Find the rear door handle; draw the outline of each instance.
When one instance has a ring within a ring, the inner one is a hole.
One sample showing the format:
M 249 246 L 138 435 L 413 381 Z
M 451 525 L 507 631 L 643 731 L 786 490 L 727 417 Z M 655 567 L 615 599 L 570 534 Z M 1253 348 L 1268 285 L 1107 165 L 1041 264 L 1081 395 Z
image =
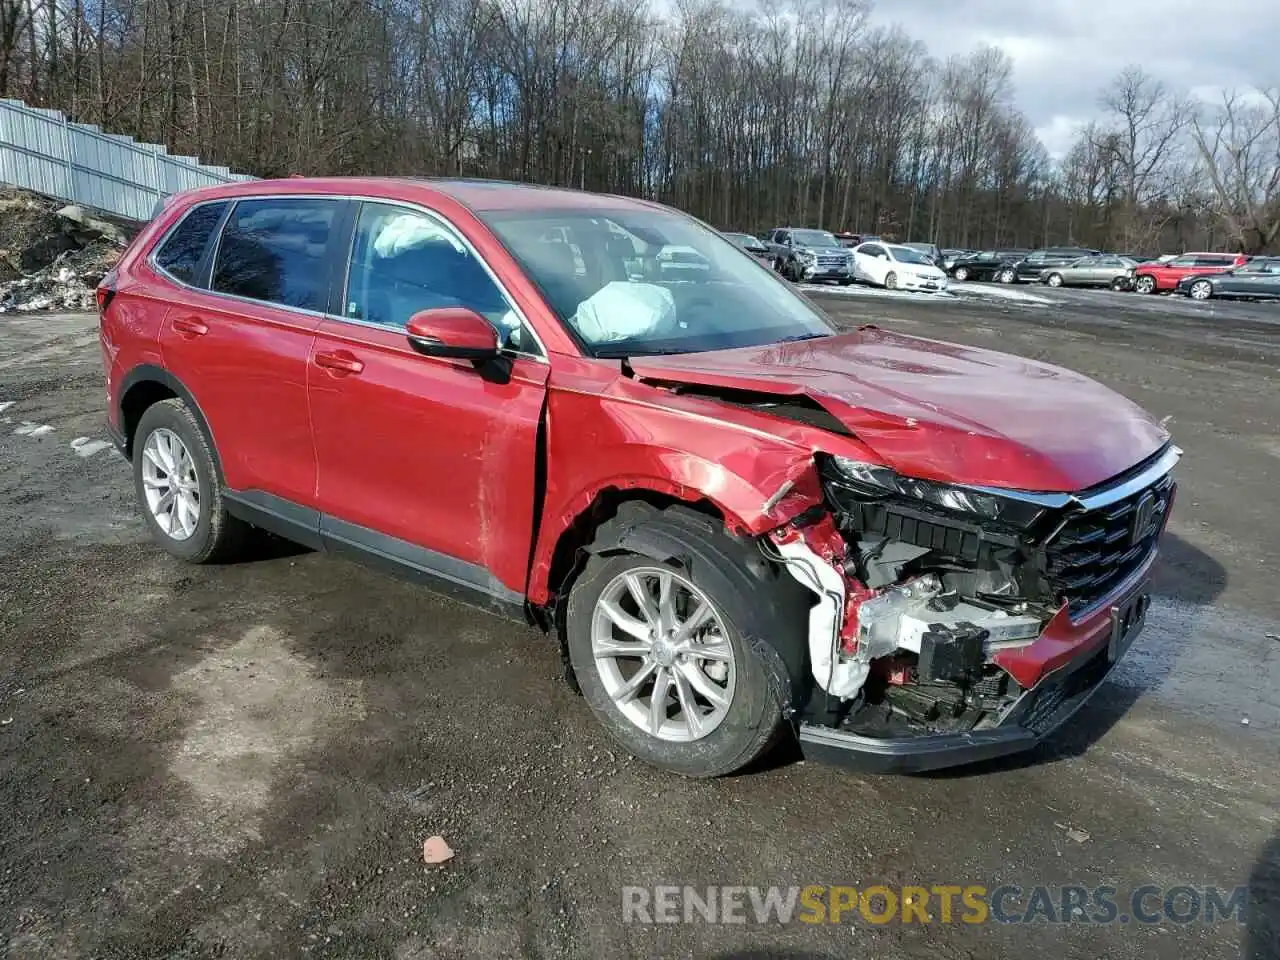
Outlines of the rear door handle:
M 182 334 L 190 336 L 201 336 L 207 334 L 209 329 L 207 325 L 195 318 L 187 317 L 181 317 L 173 320 L 172 325 L 173 329 Z
M 332 353 L 317 353 L 314 357 L 314 361 L 317 366 L 338 375 L 358 374 L 362 372 L 365 365 L 353 355 L 345 351 L 339 351 Z

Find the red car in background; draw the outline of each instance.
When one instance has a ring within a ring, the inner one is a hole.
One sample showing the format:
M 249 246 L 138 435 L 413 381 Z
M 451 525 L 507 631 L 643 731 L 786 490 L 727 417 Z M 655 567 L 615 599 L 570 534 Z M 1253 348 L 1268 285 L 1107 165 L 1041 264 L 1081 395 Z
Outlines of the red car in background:
M 1244 255 L 1217 253 L 1186 253 L 1166 262 L 1141 263 L 1136 269 L 1133 282 L 1135 292 L 1147 294 L 1174 290 L 1180 280 L 1188 276 L 1219 273 L 1245 263 L 1248 259 Z
M 1101 682 L 1144 624 L 1149 575 L 1174 497 L 1177 451 L 1160 422 L 1099 383 L 1045 363 L 878 329 L 838 330 L 815 306 L 720 235 L 682 213 L 647 201 L 522 185 L 460 180 L 293 179 L 220 185 L 175 197 L 142 232 L 98 290 L 110 431 L 132 466 L 140 511 L 155 540 L 174 557 L 198 564 L 232 557 L 252 527 L 388 567 L 550 632 L 593 714 L 625 749 L 663 768 L 696 777 L 728 773 L 749 764 L 781 736 L 797 736 L 806 752 L 888 769 L 922 770 L 1024 750 L 1064 723 Z M 697 257 L 698 269 L 668 270 L 671 250 Z M 477 702 L 476 723 L 489 711 L 520 706 Z

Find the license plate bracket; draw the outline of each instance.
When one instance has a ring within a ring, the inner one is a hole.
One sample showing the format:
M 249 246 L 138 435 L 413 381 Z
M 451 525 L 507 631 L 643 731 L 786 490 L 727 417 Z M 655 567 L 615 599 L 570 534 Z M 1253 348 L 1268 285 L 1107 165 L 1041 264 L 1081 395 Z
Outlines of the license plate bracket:
M 1135 593 L 1122 604 L 1111 607 L 1111 628 L 1108 649 L 1108 659 L 1114 663 L 1122 657 L 1144 626 L 1150 602 L 1149 584 L 1145 583 Z

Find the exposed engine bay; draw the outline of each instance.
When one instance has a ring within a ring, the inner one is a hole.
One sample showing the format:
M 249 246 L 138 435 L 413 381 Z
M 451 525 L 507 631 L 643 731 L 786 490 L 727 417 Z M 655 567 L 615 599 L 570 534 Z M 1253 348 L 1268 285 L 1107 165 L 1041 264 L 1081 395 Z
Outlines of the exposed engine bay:
M 1083 611 L 1124 581 L 1154 550 L 1174 493 L 1171 477 L 1092 511 L 1076 496 L 1027 498 L 903 477 L 884 467 L 819 454 L 816 464 L 825 501 L 760 541 L 762 551 L 818 597 L 810 612 L 809 655 L 817 687 L 807 714 L 814 720 L 867 736 L 892 737 L 961 732 L 998 725 L 1025 690 L 995 661 L 1000 651 L 1032 644 L 1055 616 Z

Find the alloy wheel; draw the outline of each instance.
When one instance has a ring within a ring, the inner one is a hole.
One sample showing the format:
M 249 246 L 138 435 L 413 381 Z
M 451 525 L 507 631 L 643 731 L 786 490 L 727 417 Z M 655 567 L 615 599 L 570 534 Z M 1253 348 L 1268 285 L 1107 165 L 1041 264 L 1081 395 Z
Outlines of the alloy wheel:
M 1198 281 L 1190 287 L 1190 295 L 1193 299 L 1202 301 L 1209 299 L 1212 295 L 1212 287 L 1210 283 L 1206 281 Z
M 1005 269 L 1000 272 L 998 279 L 1001 284 L 1010 284 L 1014 282 L 1015 276 L 1014 271 L 1010 269 Z
M 182 541 L 192 536 L 200 520 L 201 492 L 194 459 L 177 433 L 162 427 L 154 430 L 147 436 L 142 452 L 142 477 L 147 507 L 160 530 L 172 539 Z
M 1063 279 L 1061 275 L 1055 273 L 1048 277 L 1047 282 L 1050 287 L 1061 287 L 1063 284 Z
M 1155 292 L 1155 283 L 1154 278 L 1147 276 L 1140 276 L 1135 283 L 1135 288 L 1138 293 L 1145 294 L 1150 294 Z
M 639 729 L 663 741 L 693 742 L 709 735 L 723 722 L 733 701 L 737 673 L 733 649 L 721 615 L 709 598 L 686 578 L 666 567 L 637 567 L 618 575 L 605 587 L 595 605 L 591 628 L 591 648 L 600 680 L 617 710 Z

